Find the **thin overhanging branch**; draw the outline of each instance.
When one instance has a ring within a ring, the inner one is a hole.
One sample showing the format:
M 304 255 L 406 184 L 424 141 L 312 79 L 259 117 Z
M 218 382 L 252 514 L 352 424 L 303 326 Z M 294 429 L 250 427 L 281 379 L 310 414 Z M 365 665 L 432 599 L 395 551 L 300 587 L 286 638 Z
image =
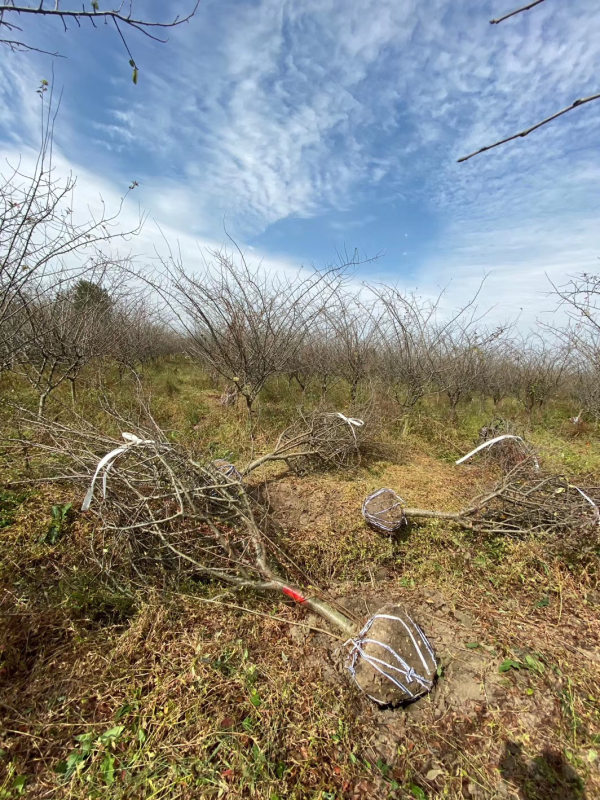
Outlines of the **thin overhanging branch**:
M 462 163 L 481 153 L 485 152 L 515 139 L 524 137 L 543 126 L 578 107 L 599 99 L 600 99 L 600 92 L 593 95 L 575 100 L 572 104 L 566 107 L 526 129 L 496 142 L 490 145 L 485 146 L 465 156 L 458 159 L 456 163 Z
M 98 11 L 74 10 L 65 10 L 44 8 L 41 4 L 37 6 L 16 6 L 12 4 L 0 4 L 0 16 L 6 13 L 40 15 L 62 19 L 69 18 L 77 20 L 86 19 L 93 21 L 101 18 L 116 20 L 142 31 L 151 36 L 146 29 L 153 28 L 167 28 L 177 26 L 189 21 L 195 14 L 201 0 L 196 0 L 192 9 L 187 15 L 181 18 L 177 16 L 170 20 L 163 22 L 152 22 L 148 20 L 135 18 L 130 15 L 126 15 L 117 10 Z M 0 25 L 7 25 L 11 24 L 0 18 Z
M 498 18 L 490 20 L 490 24 L 498 24 L 509 18 L 526 11 L 540 4 L 546 0 L 533 0 L 535 1 L 523 6 L 518 8 Z
M 196 13 L 201 0 L 189 0 L 194 3 L 191 9 L 184 17 L 177 16 L 163 22 L 134 17 L 129 8 L 130 14 L 125 14 L 119 9 L 102 11 L 98 9 L 89 10 L 63 10 L 58 8 L 58 2 L 54 8 L 44 8 L 43 1 L 36 5 L 16 5 L 12 3 L 0 3 L 0 30 L 5 29 L 9 31 L 23 30 L 12 20 L 23 15 L 35 15 L 59 19 L 67 32 L 67 20 L 73 20 L 80 28 L 82 20 L 87 19 L 94 28 L 98 21 L 113 22 L 129 56 L 131 65 L 134 69 L 134 83 L 137 83 L 138 69 L 119 25 L 119 23 L 140 32 L 152 40 L 162 43 L 168 41 L 156 33 L 156 29 L 165 29 L 175 27 L 189 21 Z M 36 51 L 55 56 L 59 54 L 37 48 L 19 40 L 0 38 L 0 44 L 4 44 L 14 51 Z

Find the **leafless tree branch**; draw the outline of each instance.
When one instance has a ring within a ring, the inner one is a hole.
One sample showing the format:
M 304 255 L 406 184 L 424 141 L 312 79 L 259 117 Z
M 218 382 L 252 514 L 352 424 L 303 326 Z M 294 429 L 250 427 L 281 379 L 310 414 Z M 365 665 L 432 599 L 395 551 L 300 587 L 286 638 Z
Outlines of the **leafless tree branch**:
M 524 6 L 523 6 L 516 9 L 500 17 L 490 20 L 490 24 L 499 24 L 505 20 L 525 11 L 529 10 L 534 7 L 539 5 L 546 0 L 536 0 Z
M 128 12 L 124 11 L 124 3 L 112 10 L 100 10 L 97 3 L 92 3 L 92 10 L 60 9 L 57 1 L 52 8 L 44 7 L 44 1 L 30 5 L 10 3 L 0 3 L 0 30 L 5 29 L 11 32 L 23 30 L 14 20 L 24 16 L 41 16 L 60 20 L 65 31 L 69 30 L 66 23 L 73 20 L 80 28 L 82 20 L 87 20 L 95 29 L 97 21 L 112 22 L 127 52 L 133 71 L 133 81 L 137 83 L 138 68 L 119 24 L 143 34 L 154 41 L 165 43 L 166 39 L 159 36 L 155 31 L 176 27 L 189 21 L 196 13 L 201 0 L 191 0 L 193 5 L 190 11 L 182 17 L 176 16 L 165 21 L 154 21 L 147 18 L 133 16 L 133 2 L 129 3 Z M 55 55 L 59 55 L 42 50 L 17 39 L 0 38 L 0 42 L 14 51 L 37 51 Z
M 458 159 L 456 163 L 461 163 L 466 161 L 477 155 L 492 149 L 513 140 L 527 136 L 532 132 L 580 106 L 596 100 L 600 99 L 600 92 L 593 95 L 575 100 L 570 106 L 568 106 L 528 128 L 522 131 L 491 144 Z

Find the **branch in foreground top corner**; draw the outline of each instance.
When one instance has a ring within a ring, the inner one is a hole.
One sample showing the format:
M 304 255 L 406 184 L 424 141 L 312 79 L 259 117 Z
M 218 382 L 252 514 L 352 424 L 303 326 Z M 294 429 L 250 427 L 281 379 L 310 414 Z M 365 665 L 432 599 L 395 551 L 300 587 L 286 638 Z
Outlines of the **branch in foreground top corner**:
M 82 19 L 87 19 L 93 24 L 99 19 L 110 20 L 116 23 L 120 22 L 142 32 L 149 37 L 162 42 L 160 38 L 151 33 L 149 29 L 156 28 L 169 28 L 178 26 L 190 20 L 195 14 L 201 0 L 195 0 L 191 11 L 181 18 L 177 15 L 173 19 L 162 22 L 157 22 L 146 19 L 140 19 L 133 17 L 131 11 L 127 14 L 117 10 L 110 10 L 102 11 L 96 8 L 88 11 L 83 8 L 79 10 L 69 9 L 62 10 L 57 7 L 53 9 L 44 8 L 41 2 L 38 6 L 16 5 L 12 3 L 0 3 L 0 24 L 10 28 L 15 25 L 4 18 L 4 13 L 17 15 L 26 14 L 59 18 L 65 25 L 65 19 L 73 19 L 78 22 Z
M 499 24 L 505 20 L 525 11 L 529 10 L 545 1 L 546 0 L 536 0 L 524 6 L 518 8 L 508 13 L 501 17 L 490 20 L 490 24 Z
M 575 100 L 572 104 L 526 129 L 482 148 L 458 159 L 456 163 L 462 163 L 479 154 L 487 151 L 518 138 L 523 138 L 535 130 L 545 125 L 566 113 L 580 106 L 596 100 L 600 99 L 600 92 L 593 95 Z

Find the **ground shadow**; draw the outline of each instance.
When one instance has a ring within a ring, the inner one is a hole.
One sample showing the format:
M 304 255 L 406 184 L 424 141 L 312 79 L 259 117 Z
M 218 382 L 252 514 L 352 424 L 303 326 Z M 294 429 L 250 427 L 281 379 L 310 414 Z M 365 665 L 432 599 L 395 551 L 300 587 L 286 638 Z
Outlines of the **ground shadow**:
M 538 756 L 531 760 L 524 756 L 521 744 L 509 741 L 506 745 L 504 754 L 500 762 L 500 771 L 504 779 L 518 788 L 520 800 L 585 800 L 586 796 L 583 782 L 577 773 L 565 760 L 561 752 L 547 748 Z

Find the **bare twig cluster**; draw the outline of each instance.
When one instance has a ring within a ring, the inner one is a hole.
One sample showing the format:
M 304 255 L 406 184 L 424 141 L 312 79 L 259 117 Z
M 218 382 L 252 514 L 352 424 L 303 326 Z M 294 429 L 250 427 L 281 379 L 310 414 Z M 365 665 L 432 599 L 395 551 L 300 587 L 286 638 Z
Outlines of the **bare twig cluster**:
M 473 499 L 468 507 L 458 512 L 445 512 L 405 507 L 404 512 L 409 521 L 430 518 L 451 521 L 466 529 L 487 535 L 503 535 L 521 537 L 532 534 L 546 534 L 563 543 L 566 537 L 575 535 L 580 542 L 585 542 L 587 547 L 594 549 L 600 544 L 600 489 L 596 487 L 579 487 L 574 485 L 563 476 L 548 474 L 532 468 L 532 463 L 530 459 L 520 463 L 505 475 L 490 492 Z
M 239 475 L 215 461 L 193 459 L 185 449 L 172 443 L 150 417 L 151 427 L 134 427 L 136 433 L 126 433 L 122 442 L 104 435 L 82 420 L 75 427 L 30 417 L 23 421 L 33 433 L 34 446 L 53 465 L 54 479 L 85 480 L 89 488 L 82 508 L 97 513 L 101 521 L 94 552 L 98 565 L 106 576 L 133 573 L 144 584 L 152 574 L 173 575 L 180 581 L 183 572 L 193 578 L 213 579 L 240 589 L 281 592 L 325 617 L 345 633 L 354 632 L 354 623 L 327 603 L 283 579 L 277 563 L 293 564 L 269 534 L 269 522 L 265 508 L 248 492 Z M 266 462 L 278 459 L 312 458 L 331 463 L 343 463 L 359 449 L 359 443 L 349 431 L 349 421 L 323 414 L 300 422 L 293 436 L 281 437 L 273 452 L 249 464 L 243 472 L 245 476 Z M 31 441 L 23 440 L 18 444 L 31 446 Z

